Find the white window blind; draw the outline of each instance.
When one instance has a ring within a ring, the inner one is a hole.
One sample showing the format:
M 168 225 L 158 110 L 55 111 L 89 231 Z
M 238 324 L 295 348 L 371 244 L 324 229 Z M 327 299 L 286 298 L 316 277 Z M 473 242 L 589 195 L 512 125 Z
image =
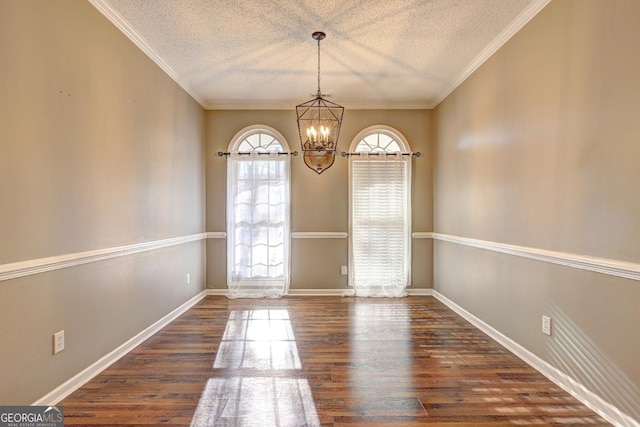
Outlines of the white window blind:
M 350 284 L 354 289 L 356 295 L 365 296 L 383 296 L 396 297 L 406 295 L 405 288 L 409 285 L 410 275 L 410 181 L 411 164 L 410 156 L 381 153 L 375 156 L 364 154 L 350 157 L 351 188 L 350 249 Z
M 350 269 L 349 284 L 353 289 L 350 293 L 362 296 L 376 296 L 397 297 L 406 295 L 405 288 L 410 285 L 411 259 L 411 155 L 402 155 L 410 152 L 409 145 L 405 138 L 394 129 L 383 126 L 373 126 L 362 131 L 354 141 L 349 162 L 350 174 Z
M 282 147 L 272 136 L 264 134 L 265 144 L 269 144 L 271 153 L 267 155 L 257 153 L 265 151 L 255 133 L 238 142 L 235 146 L 246 147 L 248 139 L 256 147 L 249 154 L 232 152 L 227 161 L 227 253 L 228 297 L 277 297 L 287 294 L 289 286 L 290 219 L 290 161 L 288 155 L 277 155 L 277 151 L 283 151 Z

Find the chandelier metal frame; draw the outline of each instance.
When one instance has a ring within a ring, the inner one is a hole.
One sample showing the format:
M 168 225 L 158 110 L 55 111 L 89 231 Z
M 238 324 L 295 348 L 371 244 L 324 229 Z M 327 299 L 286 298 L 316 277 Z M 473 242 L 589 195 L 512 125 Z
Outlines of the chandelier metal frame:
M 326 33 L 319 31 L 312 33 L 312 38 L 317 41 L 318 51 L 318 60 L 317 89 L 316 96 L 312 99 L 296 106 L 296 111 L 299 135 L 304 161 L 307 166 L 319 174 L 333 165 L 335 157 L 344 111 L 344 107 L 325 99 L 326 94 L 322 94 L 320 84 L 320 41 L 326 38 Z

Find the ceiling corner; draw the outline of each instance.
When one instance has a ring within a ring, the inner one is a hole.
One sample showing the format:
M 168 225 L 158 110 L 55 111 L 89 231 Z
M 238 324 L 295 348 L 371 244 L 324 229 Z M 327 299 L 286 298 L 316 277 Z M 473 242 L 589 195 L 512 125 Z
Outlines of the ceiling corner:
M 206 110 L 208 106 L 207 103 L 197 95 L 197 93 L 183 80 L 179 76 L 144 39 L 129 24 L 121 15 L 110 6 L 106 0 L 87 0 L 92 5 L 129 39 L 144 53 L 152 60 L 172 79 L 192 97 L 197 102 Z
M 531 4 L 524 9 L 491 43 L 486 46 L 453 81 L 436 99 L 428 108 L 433 109 L 458 87 L 486 61 L 543 9 L 552 0 L 534 0 Z

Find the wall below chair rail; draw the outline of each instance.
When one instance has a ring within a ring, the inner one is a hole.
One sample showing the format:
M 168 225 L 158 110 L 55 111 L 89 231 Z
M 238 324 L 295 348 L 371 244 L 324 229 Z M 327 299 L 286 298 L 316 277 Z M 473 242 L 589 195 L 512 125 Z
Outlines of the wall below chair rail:
M 204 241 L 188 243 L 5 281 L 0 284 L 0 313 L 3 340 L 0 355 L 0 403 L 5 404 L 30 404 L 88 366 L 204 289 Z M 56 355 L 52 354 L 52 335 L 61 330 L 65 330 L 65 349 Z M 186 283 L 185 272 L 190 272 L 190 284 Z
M 435 278 L 437 291 L 519 344 L 593 393 L 631 417 L 640 420 L 640 389 L 636 381 L 640 374 L 637 362 L 640 338 L 632 325 L 640 321 L 637 311 L 637 302 L 640 298 L 640 283 L 634 280 L 589 271 L 440 240 L 435 240 Z M 542 333 L 541 322 L 543 314 L 551 319 L 551 337 Z

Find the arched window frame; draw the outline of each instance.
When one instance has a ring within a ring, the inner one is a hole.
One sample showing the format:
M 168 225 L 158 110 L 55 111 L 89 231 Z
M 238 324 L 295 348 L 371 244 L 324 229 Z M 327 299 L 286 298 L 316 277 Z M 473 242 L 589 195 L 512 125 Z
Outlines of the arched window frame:
M 350 153 L 361 153 L 349 156 L 349 284 L 356 295 L 369 296 L 406 296 L 405 288 L 410 286 L 411 264 L 411 156 L 397 154 L 412 152 L 406 138 L 396 129 L 383 125 L 375 125 L 367 128 L 358 133 L 350 145 Z M 386 241 L 380 238 L 380 227 L 384 227 L 384 221 L 388 221 L 394 241 Z M 369 186 L 367 179 L 377 180 Z M 384 191 L 378 191 L 372 188 L 376 186 Z M 372 209 L 370 218 L 365 218 L 370 213 L 368 209 Z
M 290 175 L 291 167 L 290 156 L 275 153 L 289 153 L 289 145 L 282 134 L 269 126 L 261 125 L 253 125 L 244 128 L 235 134 L 229 145 L 229 155 L 227 159 L 227 279 L 228 289 L 227 294 L 230 298 L 241 297 L 275 297 L 284 295 L 288 292 L 290 277 Z
M 259 152 L 289 152 L 289 146 L 283 135 L 274 128 L 264 125 L 252 125 L 242 129 L 236 133 L 229 143 L 228 151 L 232 153 L 235 152 L 241 152 L 245 153 L 254 151 Z M 271 141 L 264 141 L 264 145 L 254 145 L 250 142 L 248 140 L 251 136 L 260 134 L 267 135 L 273 138 L 274 141 L 278 143 L 278 145 L 273 144 Z M 253 145 L 253 149 L 248 149 L 247 145 Z M 268 148 L 277 148 L 271 150 Z
M 373 150 L 370 152 L 380 152 L 393 153 L 398 152 L 403 153 L 407 153 L 411 152 L 409 144 L 406 138 L 400 132 L 393 128 L 385 125 L 376 125 L 368 127 L 357 134 L 351 144 L 350 149 L 351 152 L 356 152 L 361 153 L 366 151 L 361 144 L 364 140 L 371 136 L 380 134 L 388 136 L 391 140 L 396 142 L 401 150 L 394 150 L 386 149 L 388 144 L 383 147 L 377 146 L 378 149 Z

